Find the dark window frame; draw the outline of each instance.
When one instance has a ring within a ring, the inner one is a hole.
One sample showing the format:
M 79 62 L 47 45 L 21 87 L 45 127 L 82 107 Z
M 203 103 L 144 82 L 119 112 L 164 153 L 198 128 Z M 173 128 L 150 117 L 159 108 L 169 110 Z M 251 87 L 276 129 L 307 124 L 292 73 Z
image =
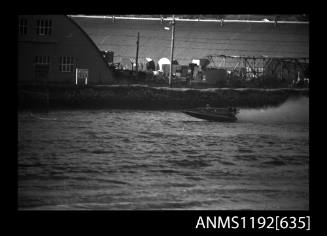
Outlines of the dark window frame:
M 27 35 L 27 31 L 28 23 L 27 18 L 21 17 L 23 18 L 19 18 L 19 34 L 22 35 Z
M 41 55 L 43 56 L 35 56 L 34 60 L 34 64 L 37 65 L 50 65 L 50 56 L 45 56 Z
M 75 60 L 73 56 L 60 56 L 59 59 L 59 71 L 62 72 L 73 72 L 75 67 L 75 63 L 74 65 Z
M 52 20 L 50 19 L 37 19 L 36 22 L 36 34 L 40 36 L 51 36 L 52 34 Z

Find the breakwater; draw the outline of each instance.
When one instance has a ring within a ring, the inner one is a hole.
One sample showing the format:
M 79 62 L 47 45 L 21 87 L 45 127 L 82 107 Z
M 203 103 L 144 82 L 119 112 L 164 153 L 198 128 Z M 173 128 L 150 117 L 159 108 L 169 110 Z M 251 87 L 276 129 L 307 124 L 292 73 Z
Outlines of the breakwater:
M 259 107 L 276 106 L 284 102 L 289 98 L 294 97 L 300 97 L 304 96 L 309 97 L 309 89 L 294 89 L 290 88 L 274 89 L 238 88 L 216 88 L 202 89 L 180 88 L 156 87 L 151 87 L 144 85 L 97 85 L 82 87 L 57 85 L 49 86 L 45 89 L 44 87 L 26 85 L 18 87 L 18 99 L 19 109 L 41 108 L 46 106 L 50 108 L 77 108 L 81 109 L 85 108 L 90 109 L 122 108 L 133 109 L 179 109 L 203 106 L 207 104 L 218 107 L 230 106 L 245 107 Z

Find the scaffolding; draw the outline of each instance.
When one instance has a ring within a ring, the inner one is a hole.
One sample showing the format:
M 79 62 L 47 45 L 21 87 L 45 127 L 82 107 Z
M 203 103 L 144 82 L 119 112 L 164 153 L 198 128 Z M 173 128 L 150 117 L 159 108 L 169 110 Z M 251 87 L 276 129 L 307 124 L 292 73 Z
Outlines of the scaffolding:
M 284 57 L 255 56 L 236 56 L 230 55 L 212 54 L 205 57 L 211 62 L 207 67 L 219 68 L 223 68 L 227 70 L 229 74 L 237 75 L 240 79 L 249 80 L 260 77 L 264 76 L 268 76 L 275 77 L 282 80 L 291 81 L 298 78 L 299 76 L 302 78 L 309 78 L 309 72 L 308 68 L 309 62 L 309 58 L 304 57 L 300 58 Z

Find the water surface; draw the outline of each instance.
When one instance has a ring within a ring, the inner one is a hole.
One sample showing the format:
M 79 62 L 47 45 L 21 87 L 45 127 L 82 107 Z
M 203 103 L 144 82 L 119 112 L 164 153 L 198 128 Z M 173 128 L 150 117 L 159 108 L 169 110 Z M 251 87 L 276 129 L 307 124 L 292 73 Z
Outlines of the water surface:
M 307 210 L 309 206 L 309 150 L 308 99 L 294 101 L 290 101 L 278 108 L 256 110 L 252 109 L 241 109 L 238 122 L 232 123 L 210 122 L 190 117 L 178 111 L 99 110 L 63 111 L 52 111 L 47 115 L 38 113 L 20 112 L 18 118 L 18 209 L 101 209 L 106 210 L 129 209 L 189 209 L 234 210 L 246 209 L 259 210 Z

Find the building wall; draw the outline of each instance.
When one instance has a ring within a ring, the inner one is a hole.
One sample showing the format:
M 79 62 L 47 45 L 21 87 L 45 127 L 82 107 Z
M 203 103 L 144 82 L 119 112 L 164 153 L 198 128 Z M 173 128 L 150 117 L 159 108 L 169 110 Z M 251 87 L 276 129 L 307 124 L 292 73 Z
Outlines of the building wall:
M 226 83 L 227 79 L 227 71 L 224 69 L 208 69 L 203 72 L 204 75 L 207 83 L 209 84 Z
M 49 56 L 50 63 L 48 77 L 48 81 L 53 82 L 75 83 L 75 68 L 89 69 L 89 74 L 88 83 L 103 83 L 110 82 L 113 78 L 112 73 L 104 61 L 98 48 L 97 47 L 88 36 L 76 23 L 66 16 L 56 15 L 27 15 L 23 16 L 19 16 L 19 19 L 23 18 L 27 19 L 27 35 L 21 35 L 18 31 L 18 80 L 19 82 L 35 80 L 35 56 Z M 38 35 L 36 31 L 38 19 L 51 20 L 52 24 L 52 30 L 51 35 L 46 35 L 42 36 Z M 61 56 L 72 56 L 74 59 L 73 71 L 69 72 L 61 72 L 59 69 Z

